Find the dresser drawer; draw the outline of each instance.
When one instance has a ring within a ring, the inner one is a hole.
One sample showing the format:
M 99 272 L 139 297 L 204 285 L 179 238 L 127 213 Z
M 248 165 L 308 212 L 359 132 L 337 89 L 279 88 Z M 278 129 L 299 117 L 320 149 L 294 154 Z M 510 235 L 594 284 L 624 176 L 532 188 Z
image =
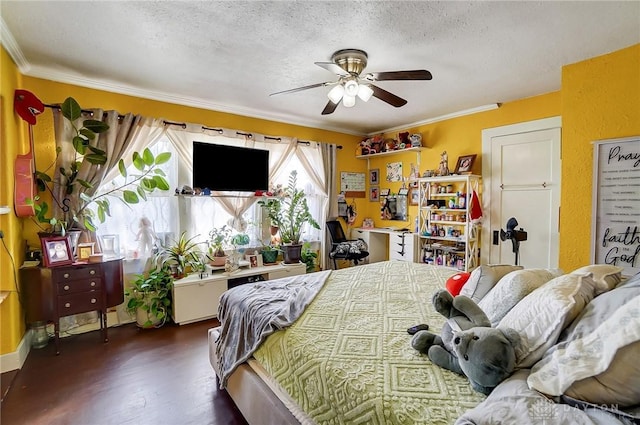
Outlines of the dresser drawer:
M 58 311 L 60 317 L 90 311 L 103 309 L 103 303 L 104 293 L 100 290 L 66 295 L 58 297 Z
M 102 279 L 98 277 L 81 280 L 77 280 L 65 282 L 57 282 L 57 291 L 58 295 L 61 295 L 77 293 L 92 291 L 102 289 Z
M 56 282 L 64 282 L 66 281 L 83 279 L 95 277 L 100 277 L 100 269 L 99 265 L 81 265 L 83 266 L 66 267 L 59 269 L 54 270 L 53 275 L 53 280 Z
M 389 259 L 393 260 L 414 261 L 415 243 L 415 236 L 411 233 L 393 233 L 389 235 Z

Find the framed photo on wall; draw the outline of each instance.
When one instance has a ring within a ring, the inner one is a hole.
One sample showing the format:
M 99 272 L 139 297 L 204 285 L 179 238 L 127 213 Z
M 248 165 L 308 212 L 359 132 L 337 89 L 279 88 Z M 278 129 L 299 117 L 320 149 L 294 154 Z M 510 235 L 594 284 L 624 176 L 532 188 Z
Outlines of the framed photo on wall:
M 369 184 L 372 185 L 378 185 L 380 180 L 379 179 L 379 169 L 373 169 L 369 170 Z
M 455 171 L 453 172 L 456 174 L 470 174 L 474 162 L 477 155 L 473 153 L 472 155 L 460 156 L 458 159 Z
M 43 257 L 45 267 L 52 267 L 73 264 L 73 257 L 68 236 L 63 237 L 61 236 L 52 236 L 50 237 L 42 237 L 41 241 Z
M 417 188 L 410 188 L 408 197 L 410 205 L 418 205 L 419 203 L 419 189 Z
M 379 199 L 379 188 L 378 186 L 374 186 L 369 188 L 369 200 L 373 202 L 377 202 Z

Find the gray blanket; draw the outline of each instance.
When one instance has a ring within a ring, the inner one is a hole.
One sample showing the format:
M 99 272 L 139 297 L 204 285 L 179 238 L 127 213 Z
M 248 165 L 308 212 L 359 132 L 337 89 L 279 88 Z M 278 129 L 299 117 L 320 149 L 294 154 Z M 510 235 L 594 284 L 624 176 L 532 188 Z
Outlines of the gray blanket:
M 314 273 L 242 285 L 228 290 L 221 296 L 217 319 L 221 322 L 219 339 L 216 344 L 216 353 L 219 361 L 220 381 L 221 388 L 225 387 L 229 376 L 238 365 L 246 361 L 265 339 L 269 335 L 294 323 L 317 294 L 332 271 L 327 270 Z

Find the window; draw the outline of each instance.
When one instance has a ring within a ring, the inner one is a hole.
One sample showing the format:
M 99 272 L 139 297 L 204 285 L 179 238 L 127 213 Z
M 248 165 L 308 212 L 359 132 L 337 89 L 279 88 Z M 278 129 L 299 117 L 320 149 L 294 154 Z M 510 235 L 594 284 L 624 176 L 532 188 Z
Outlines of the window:
M 224 225 L 235 224 L 236 229 L 242 229 L 251 237 L 250 247 L 257 247 L 269 241 L 268 219 L 262 216 L 262 210 L 255 199 L 250 207 L 242 214 L 241 219 L 234 222 L 233 215 L 221 206 L 222 198 L 203 196 L 176 196 L 174 189 L 167 192 L 156 191 L 148 196 L 148 200 L 133 205 L 111 199 L 111 214 L 104 223 L 98 226 L 98 236 L 118 235 L 121 255 L 131 258 L 145 257 L 150 252 L 141 233 L 145 217 L 159 243 L 169 244 L 185 230 L 189 237 L 196 236 L 197 241 L 206 242 L 210 230 Z M 305 191 L 311 212 L 322 227 L 323 207 L 326 202 L 326 196 L 317 186 L 305 170 L 299 158 L 294 153 L 285 162 L 283 167 L 271 183 L 272 186 L 279 184 L 286 188 L 291 170 L 298 170 L 297 186 Z M 191 186 L 191 174 L 189 165 L 166 135 L 149 148 L 156 155 L 161 152 L 172 152 L 171 160 L 162 166 L 170 186 L 180 191 L 185 186 Z M 322 232 L 308 225 L 303 234 L 303 240 L 322 240 Z M 245 199 L 223 198 L 226 203 L 239 211 Z M 236 138 L 218 137 L 217 142 L 222 138 L 227 145 L 243 143 Z M 123 178 L 119 177 L 100 191 L 104 191 L 123 183 Z M 131 175 L 138 171 L 131 165 L 127 171 Z M 265 143 L 263 147 L 268 148 L 272 144 Z M 198 135 L 197 140 L 203 140 L 202 136 Z

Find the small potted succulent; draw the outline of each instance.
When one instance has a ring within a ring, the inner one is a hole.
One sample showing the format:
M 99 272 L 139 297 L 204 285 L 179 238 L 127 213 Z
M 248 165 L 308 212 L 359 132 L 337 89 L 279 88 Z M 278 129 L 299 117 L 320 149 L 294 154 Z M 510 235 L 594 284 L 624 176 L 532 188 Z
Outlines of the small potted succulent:
M 276 263 L 278 256 L 281 251 L 277 245 L 267 244 L 262 243 L 260 250 L 263 260 L 263 264 L 272 264 Z
M 218 267 L 224 266 L 228 257 L 225 251 L 225 247 L 229 246 L 231 239 L 232 228 L 224 224 L 221 228 L 213 228 L 209 233 L 209 239 L 207 242 L 208 247 L 207 250 L 207 258 L 209 259 L 210 265 Z

